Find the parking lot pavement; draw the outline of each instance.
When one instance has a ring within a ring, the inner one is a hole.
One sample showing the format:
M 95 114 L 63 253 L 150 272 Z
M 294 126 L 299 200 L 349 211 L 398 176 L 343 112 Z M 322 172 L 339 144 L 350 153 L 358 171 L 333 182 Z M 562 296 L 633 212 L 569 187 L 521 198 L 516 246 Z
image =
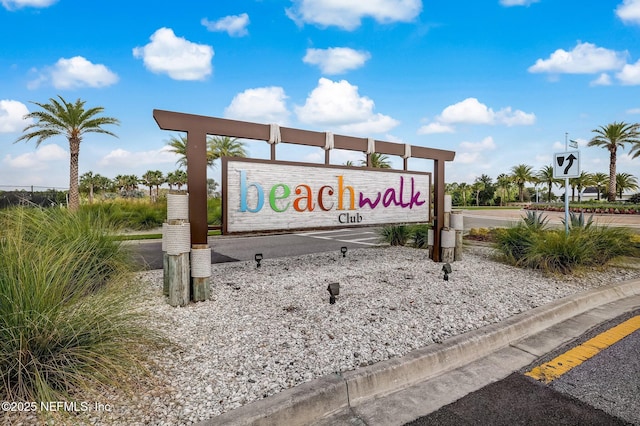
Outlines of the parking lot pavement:
M 330 240 L 347 243 L 358 244 L 365 246 L 376 246 L 381 245 L 379 236 L 375 228 L 349 228 L 347 229 L 340 229 L 321 231 L 317 231 L 298 233 L 296 235 L 326 240 Z

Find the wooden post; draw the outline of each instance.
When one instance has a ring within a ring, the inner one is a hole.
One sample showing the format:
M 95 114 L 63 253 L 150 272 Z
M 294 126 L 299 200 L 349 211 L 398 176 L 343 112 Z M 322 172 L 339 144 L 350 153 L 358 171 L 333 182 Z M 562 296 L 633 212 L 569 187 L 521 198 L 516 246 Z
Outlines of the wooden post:
M 169 274 L 169 255 L 164 250 L 163 255 L 163 295 L 168 296 L 169 294 L 170 283 Z
M 192 275 L 198 275 L 196 276 L 192 276 L 191 280 L 192 286 L 192 300 L 196 302 L 208 300 L 210 295 L 210 274 L 211 266 L 209 246 L 206 244 L 194 244 L 192 247 L 192 257 L 194 257 L 194 250 L 207 250 L 207 254 L 209 254 L 208 266 L 206 271 L 196 271 L 196 269 L 202 269 L 202 265 L 198 264 L 192 260 Z
M 456 230 L 455 233 L 455 237 L 456 243 L 455 241 L 454 260 L 457 261 L 461 261 L 462 259 L 463 241 L 463 231 L 461 230 Z
M 441 261 L 444 262 L 450 263 L 454 262 L 455 256 L 454 257 L 455 247 L 455 230 L 447 228 L 442 230 L 441 241 Z
M 451 226 L 455 231 L 455 247 L 454 260 L 458 261 L 462 260 L 463 238 L 464 223 L 462 211 L 456 210 L 457 211 L 452 211 L 450 219 L 451 221 Z
M 175 255 L 168 255 L 168 271 L 170 287 L 169 290 L 169 304 L 174 307 L 188 305 L 189 301 L 190 280 L 189 259 L 189 253 L 188 252 Z

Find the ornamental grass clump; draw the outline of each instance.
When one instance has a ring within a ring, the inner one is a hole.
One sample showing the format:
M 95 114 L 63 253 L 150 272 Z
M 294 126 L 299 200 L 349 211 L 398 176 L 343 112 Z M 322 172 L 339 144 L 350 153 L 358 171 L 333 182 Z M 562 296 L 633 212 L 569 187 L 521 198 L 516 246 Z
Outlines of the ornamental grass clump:
M 144 347 L 155 346 L 156 335 L 145 328 L 142 314 L 130 306 L 138 290 L 127 280 L 131 262 L 121 246 L 109 236 L 108 228 L 99 218 L 58 209 L 32 209 L 16 208 L 0 212 L 0 399 L 7 401 L 51 401 L 84 400 L 99 397 L 98 389 L 111 387 L 125 390 L 132 378 L 144 373 Z
M 543 270 L 547 272 L 569 274 L 581 267 L 595 267 L 604 266 L 614 258 L 622 256 L 638 256 L 639 250 L 633 243 L 633 234 L 629 229 L 608 227 L 592 226 L 573 227 L 568 234 L 562 229 L 547 229 L 522 222 L 497 234 L 497 241 L 496 245 L 504 260 L 517 266 Z
M 411 230 L 409 226 L 405 225 L 384 225 L 379 231 L 380 241 L 390 244 L 392 246 L 404 246 L 409 240 L 411 236 Z

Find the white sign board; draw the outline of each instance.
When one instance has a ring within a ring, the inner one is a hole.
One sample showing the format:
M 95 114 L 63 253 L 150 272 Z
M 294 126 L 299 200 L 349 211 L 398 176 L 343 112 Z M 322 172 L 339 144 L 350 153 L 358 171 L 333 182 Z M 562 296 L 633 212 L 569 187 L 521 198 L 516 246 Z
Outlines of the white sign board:
M 570 151 L 572 152 L 556 153 L 554 154 L 553 169 L 553 178 L 577 178 L 580 174 L 580 158 L 579 151 Z
M 340 166 L 330 166 L 251 159 L 223 158 L 223 232 L 229 233 L 238 232 L 374 225 L 392 223 L 426 222 L 430 220 L 430 195 L 431 173 L 423 173 Z

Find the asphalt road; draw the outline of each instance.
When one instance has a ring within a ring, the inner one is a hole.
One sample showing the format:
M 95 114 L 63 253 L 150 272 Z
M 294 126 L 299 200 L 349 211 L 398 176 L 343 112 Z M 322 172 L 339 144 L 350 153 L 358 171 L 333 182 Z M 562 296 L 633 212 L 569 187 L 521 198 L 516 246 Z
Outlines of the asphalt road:
M 635 332 L 546 385 L 523 375 L 526 371 L 549 360 L 633 316 L 640 315 L 640 310 L 601 325 L 570 344 L 562 347 L 540 359 L 524 369 L 468 395 L 430 414 L 406 424 L 410 426 L 439 425 L 443 426 L 490 425 L 640 425 L 640 331 Z
M 370 247 L 378 245 L 378 236 L 375 228 L 351 228 L 326 231 L 313 231 L 291 234 L 239 237 L 232 236 L 226 237 L 209 237 L 208 242 L 212 249 L 212 263 L 253 260 L 256 253 L 262 253 L 265 259 L 332 251 L 340 252 L 341 247 L 347 247 L 347 250 L 357 248 Z M 162 259 L 161 242 L 154 240 L 143 240 L 128 243 L 141 270 L 142 269 L 162 269 Z

